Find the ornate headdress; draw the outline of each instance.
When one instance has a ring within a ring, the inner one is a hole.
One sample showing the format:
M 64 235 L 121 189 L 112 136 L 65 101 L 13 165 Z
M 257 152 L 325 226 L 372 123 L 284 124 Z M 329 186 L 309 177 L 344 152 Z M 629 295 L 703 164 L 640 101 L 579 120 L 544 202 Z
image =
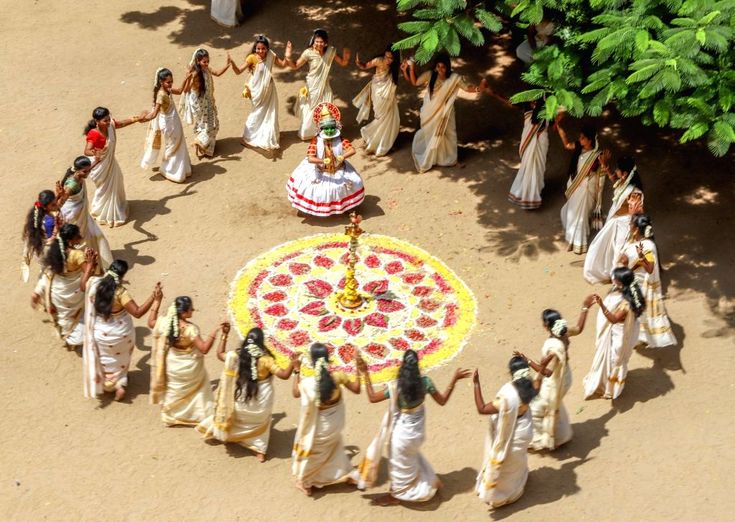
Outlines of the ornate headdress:
M 330 124 L 340 125 L 341 115 L 339 109 L 333 104 L 328 102 L 324 102 L 316 106 L 313 112 L 313 121 L 320 128 Z

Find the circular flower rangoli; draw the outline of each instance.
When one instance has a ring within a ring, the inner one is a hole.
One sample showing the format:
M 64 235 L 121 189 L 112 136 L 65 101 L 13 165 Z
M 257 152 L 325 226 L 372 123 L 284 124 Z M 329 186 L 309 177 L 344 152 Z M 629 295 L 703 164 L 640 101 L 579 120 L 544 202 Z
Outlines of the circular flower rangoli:
M 306 352 L 312 342 L 321 342 L 329 347 L 332 363 L 339 371 L 354 373 L 353 359 L 358 352 L 364 358 L 375 382 L 384 382 L 395 378 L 405 350 L 411 348 L 419 354 L 421 368 L 428 371 L 454 357 L 463 347 L 475 321 L 476 301 L 466 284 L 446 265 L 420 248 L 392 237 L 366 233 L 360 237 L 355 270 L 361 293 L 368 297 L 364 305 L 356 310 L 346 309 L 339 304 L 337 293 L 343 289 L 346 264 L 348 260 L 348 239 L 342 234 L 322 234 L 284 243 L 249 262 L 237 275 L 232 285 L 229 305 L 234 324 L 243 338 L 254 325 L 262 328 L 279 364 L 285 365 L 292 352 Z

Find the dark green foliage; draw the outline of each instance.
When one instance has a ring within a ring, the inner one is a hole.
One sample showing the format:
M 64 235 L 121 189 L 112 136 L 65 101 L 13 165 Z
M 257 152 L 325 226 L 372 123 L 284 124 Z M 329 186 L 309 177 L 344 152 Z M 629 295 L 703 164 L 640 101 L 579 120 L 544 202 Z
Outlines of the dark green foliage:
M 626 117 L 638 117 L 646 124 L 683 130 L 679 141 L 684 142 L 704 138 L 714 156 L 726 155 L 735 137 L 735 0 L 508 0 L 496 2 L 470 2 L 458 0 L 397 0 L 399 12 L 410 10 L 414 20 L 399 24 L 399 28 L 411 35 L 395 44 L 398 49 L 416 48 L 415 57 L 418 63 L 427 63 L 436 52 L 444 50 L 456 57 L 463 43 L 482 46 L 485 42 L 483 31 L 502 31 L 501 16 L 507 15 L 515 29 L 523 30 L 530 24 L 550 19 L 556 25 L 552 43 L 534 53 L 534 61 L 522 78 L 532 87 L 511 97 L 512 101 L 519 102 L 545 98 L 544 117 L 552 119 L 561 106 L 574 116 L 598 116 L 611 103 Z

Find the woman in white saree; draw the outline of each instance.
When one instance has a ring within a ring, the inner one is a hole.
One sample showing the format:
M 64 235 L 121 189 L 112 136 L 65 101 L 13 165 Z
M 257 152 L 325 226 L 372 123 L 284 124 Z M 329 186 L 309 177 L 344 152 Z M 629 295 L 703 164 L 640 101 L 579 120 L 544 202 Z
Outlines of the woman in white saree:
M 84 379 L 84 393 L 86 398 L 96 398 L 104 392 L 114 392 L 116 401 L 122 400 L 125 396 L 131 359 L 135 344 L 135 332 L 132 317 L 141 318 L 155 303 L 158 307 L 162 298 L 161 284 L 157 283 L 148 299 L 139 307 L 122 283 L 129 267 L 124 260 L 114 260 L 102 277 L 91 276 L 92 270 L 87 268 L 82 277 L 81 288 L 85 291 L 84 336 L 83 357 Z
M 591 219 L 593 229 L 598 230 L 602 227 L 601 203 L 604 180 L 603 174 L 608 172 L 609 151 L 599 151 L 595 129 L 589 125 L 583 127 L 577 141 L 573 142 L 568 139 L 566 133 L 560 124 L 563 117 L 557 119 L 557 129 L 560 137 L 566 149 L 575 151 L 569 170 L 569 177 L 565 194 L 567 201 L 561 210 L 561 220 L 569 250 L 579 255 L 587 252 Z
M 242 67 L 238 67 L 230 57 L 233 69 L 238 75 L 245 71 L 249 73 L 250 77 L 243 91 L 243 97 L 251 99 L 252 109 L 245 123 L 241 143 L 245 146 L 249 146 L 266 150 L 279 149 L 278 97 L 272 71 L 274 64 L 284 68 L 287 64 L 287 60 L 278 58 L 274 51 L 270 51 L 270 41 L 263 35 L 258 35 L 251 51 Z M 290 41 L 286 47 L 286 56 L 290 56 L 292 48 Z
M 630 227 L 630 221 L 632 214 L 643 212 L 643 199 L 642 184 L 632 157 L 623 157 L 618 160 L 616 169 L 611 178 L 614 190 L 611 207 L 608 213 L 605 224 L 590 244 L 584 263 L 583 275 L 590 284 L 609 282 L 611 273 L 616 264 L 629 235 Z
M 397 381 L 378 391 L 373 390 L 367 366 L 361 358 L 357 360 L 359 372 L 364 378 L 369 401 L 373 403 L 390 400 L 390 405 L 377 436 L 370 445 L 359 467 L 360 478 L 357 487 L 364 489 L 371 486 L 377 477 L 379 465 L 384 448 L 388 447 L 390 490 L 388 494 L 376 499 L 372 503 L 385 506 L 398 504 L 402 501 L 411 502 L 425 502 L 432 499 L 441 485 L 431 465 L 419 451 L 426 438 L 426 424 L 425 399 L 428 394 L 441 406 L 447 403 L 458 380 L 469 377 L 472 371 L 458 368 L 445 392 L 438 391 L 429 377 L 420 375 L 418 354 L 410 349 L 405 351 Z
M 328 32 L 323 29 L 316 29 L 313 33 L 309 42 L 309 47 L 304 51 L 296 62 L 291 61 L 290 45 L 287 46 L 285 59 L 289 67 L 295 70 L 300 69 L 303 65 L 308 64 L 309 70 L 306 77 L 306 86 L 301 88 L 294 106 L 294 112 L 302 119 L 298 134 L 301 140 L 309 140 L 317 134 L 317 129 L 313 119 L 313 111 L 320 103 L 333 101 L 333 95 L 329 80 L 329 75 L 333 60 L 343 67 L 348 65 L 350 58 L 350 50 L 346 48 L 343 49 L 342 57 L 338 56 L 334 47 L 328 45 Z
M 315 342 L 310 348 L 310 362 L 303 365 L 306 372 L 301 377 L 302 361 L 296 360 L 294 372 L 296 376 L 293 382 L 292 392 L 294 397 L 301 399 L 301 410 L 292 453 L 292 473 L 296 481 L 296 487 L 308 496 L 312 495 L 312 487 L 320 488 L 330 485 L 344 483 L 356 484 L 358 475 L 345 451 L 342 434 L 345 424 L 345 408 L 342 396 L 342 387 L 356 394 L 360 394 L 360 379 L 351 380 L 349 376 L 340 372 L 334 372 L 329 369 L 328 351 L 325 345 Z
M 375 116 L 373 121 L 360 129 L 367 153 L 382 156 L 388 153 L 392 147 L 398 135 L 400 126 L 400 118 L 397 97 L 397 86 L 400 69 L 400 54 L 388 46 L 383 54 L 376 57 L 364 64 L 360 62 L 358 54 L 354 62 L 362 70 L 368 70 L 375 67 L 375 73 L 370 81 L 351 102 L 358 109 L 357 123 L 369 120 L 371 106 Z
M 84 336 L 84 293 L 80 287 L 83 273 L 94 268 L 94 253 L 91 249 L 83 250 L 76 247 L 82 240 L 78 227 L 72 224 L 63 224 L 56 238 L 48 246 L 44 262 L 45 266 L 36 286 L 32 299 L 33 303 L 43 302 L 46 309 L 59 336 L 70 350 L 82 345 Z
M 651 348 L 660 348 L 675 345 L 677 341 L 672 329 L 666 310 L 662 291 L 658 256 L 653 234 L 653 230 L 650 217 L 644 214 L 636 214 L 631 217 L 629 240 L 623 248 L 619 261 L 620 265 L 625 266 L 633 270 L 637 282 L 643 293 L 646 305 L 644 313 L 640 316 L 640 330 L 638 341 Z
M 191 76 L 186 77 L 181 87 L 177 88 L 173 87 L 173 76 L 170 70 L 165 68 L 159 68 L 156 72 L 153 92 L 154 96 L 154 107 L 141 118 L 141 122 L 151 121 L 148 129 L 144 154 L 141 163 L 141 168 L 146 169 L 151 168 L 157 160 L 163 140 L 164 151 L 160 171 L 167 179 L 177 183 L 183 183 L 191 174 L 191 162 L 183 131 L 183 127 L 172 96 L 174 94 L 181 94 L 188 86 Z
M 90 179 L 96 184 L 96 190 L 92 201 L 90 214 L 101 224 L 108 225 L 112 227 L 124 224 L 127 220 L 128 207 L 125 190 L 123 175 L 115 156 L 117 130 L 140 121 L 140 116 L 134 116 L 128 119 L 118 121 L 112 118 L 108 109 L 103 107 L 96 107 L 92 114 L 92 118 L 84 129 L 86 147 L 83 154 L 98 161 L 90 173 Z
M 481 500 L 495 508 L 518 501 L 524 491 L 528 475 L 528 464 L 527 459 L 528 449 L 533 437 L 533 427 L 530 403 L 537 393 L 545 368 L 541 366 L 536 378 L 532 380 L 529 365 L 523 357 L 514 355 L 509 364 L 511 381 L 502 386 L 493 401 L 484 403 L 477 369 L 473 376 L 475 404 L 480 415 L 491 415 L 488 433 L 486 439 L 483 464 L 476 481 L 475 491 Z
M 570 337 L 578 335 L 584 330 L 588 310 L 594 301 L 594 296 L 590 295 L 585 299 L 576 326 L 568 326 L 557 310 L 547 309 L 542 312 L 542 322 L 549 335 L 542 348 L 540 362 L 535 362 L 519 352 L 513 353 L 524 358 L 531 369 L 545 377 L 541 383 L 539 393 L 530 403 L 533 425 L 533 438 L 529 447 L 534 450 L 553 450 L 570 441 L 573 434 L 568 413 L 562 401 L 572 385 L 572 375 L 569 363 L 569 351 Z
M 224 442 L 237 443 L 254 452 L 260 462 L 265 462 L 270 436 L 274 398 L 273 376 L 282 379 L 289 379 L 293 370 L 293 359 L 287 368 L 280 368 L 272 355 L 265 345 L 263 331 L 259 328 L 253 328 L 248 333 L 239 350 L 231 351 L 225 354 L 225 343 L 220 344 L 216 356 L 225 363 L 216 393 L 214 412 L 196 426 L 196 430 L 204 435 L 205 441 L 214 439 Z
M 164 317 L 158 317 L 158 308 L 152 309 L 148 319 L 148 325 L 153 331 L 154 340 L 151 356 L 150 403 L 161 405 L 161 419 L 166 426 L 182 425 L 194 427 L 212 414 L 214 400 L 204 361 L 204 357 L 212 347 L 219 331 L 223 331 L 219 340 L 223 352 L 231 325 L 227 322 L 220 323 L 205 340 L 201 337 L 197 326 L 190 322 L 194 310 L 192 300 L 187 296 L 178 296 L 168 309 Z
M 196 48 L 189 63 L 189 77 L 181 99 L 181 107 L 184 121 L 189 125 L 193 124 L 195 134 L 194 147 L 198 160 L 204 157 L 212 158 L 214 154 L 219 124 L 217 109 L 214 94 L 214 85 L 213 76 L 221 76 L 230 66 L 229 55 L 225 66 L 217 70 L 209 68 L 210 59 L 208 51 L 202 48 Z
M 616 267 L 612 273 L 613 287 L 604 299 L 595 295 L 595 300 L 600 306 L 596 327 L 596 350 L 590 371 L 583 380 L 585 399 L 600 397 L 607 399 L 617 399 L 623 391 L 627 374 L 627 366 L 635 345 L 637 344 L 640 330 L 639 318 L 646 305 L 641 289 L 636 282 L 634 273 L 628 267 Z
M 423 102 L 420 113 L 420 129 L 415 133 L 412 145 L 412 154 L 416 168 L 420 172 L 428 171 L 434 166 L 454 166 L 457 162 L 457 136 L 454 103 L 460 92 L 465 93 L 468 99 L 477 99 L 480 92 L 487 88 L 487 82 L 483 79 L 478 87 L 467 84 L 461 75 L 452 72 L 449 56 L 442 54 L 436 56 L 433 71 L 426 71 L 417 78 L 415 74 L 415 66 L 413 61 L 406 61 L 401 66 L 405 79 L 417 88 L 426 85 L 423 96 Z
M 85 181 L 94 166 L 89 158 L 85 156 L 80 156 L 75 159 L 73 167 L 67 170 L 66 174 L 57 186 L 57 191 L 59 195 L 57 199 L 61 207 L 60 212 L 62 222 L 78 225 L 85 246 L 94 250 L 98 253 L 101 268 L 106 269 L 113 260 L 109 244 L 99 226 L 89 213 Z

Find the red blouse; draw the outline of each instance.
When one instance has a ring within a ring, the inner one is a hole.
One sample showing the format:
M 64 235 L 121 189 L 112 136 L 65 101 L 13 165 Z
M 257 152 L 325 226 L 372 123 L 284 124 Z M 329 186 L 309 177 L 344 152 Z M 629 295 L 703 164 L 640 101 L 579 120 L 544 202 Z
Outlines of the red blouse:
M 103 149 L 105 146 L 107 140 L 105 136 L 100 133 L 97 129 L 91 129 L 87 134 L 86 141 L 92 144 L 93 148 L 98 149 Z

